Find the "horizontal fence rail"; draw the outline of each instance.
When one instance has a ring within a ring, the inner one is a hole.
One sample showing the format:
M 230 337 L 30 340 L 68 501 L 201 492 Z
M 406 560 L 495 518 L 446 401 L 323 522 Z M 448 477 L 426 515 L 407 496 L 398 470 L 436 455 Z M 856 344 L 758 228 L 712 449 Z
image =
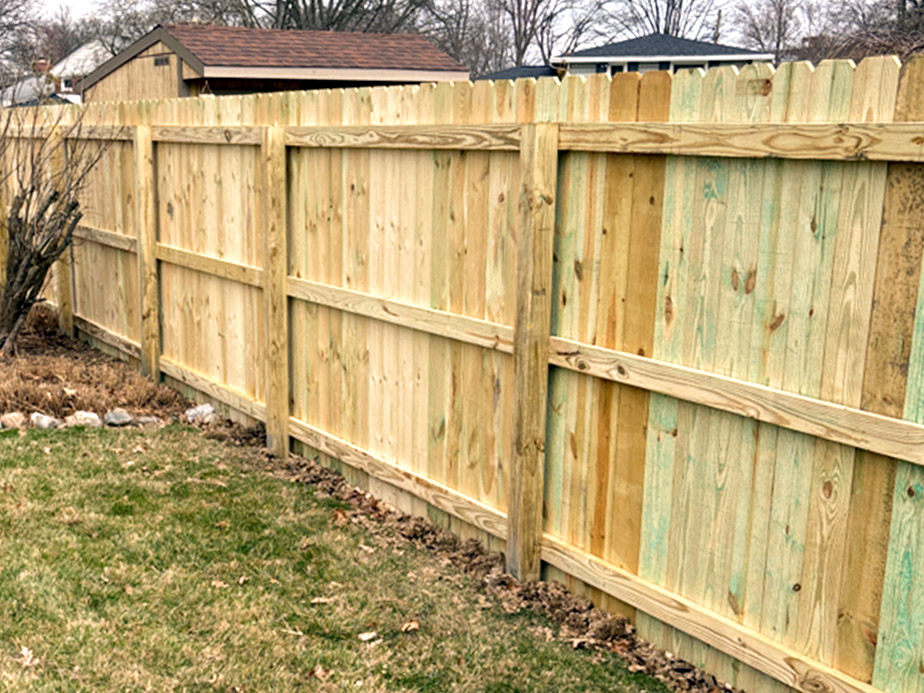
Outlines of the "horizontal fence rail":
M 924 122 L 888 123 L 817 123 L 795 124 L 673 123 L 651 122 L 608 124 L 561 122 L 559 126 L 559 150 L 621 154 L 638 154 L 732 158 L 770 158 L 804 160 L 924 162 Z M 437 125 L 417 125 L 376 127 L 368 126 L 282 127 L 286 145 L 294 147 L 327 148 L 518 151 L 522 127 L 514 125 L 473 124 L 465 126 Z M 260 146 L 264 126 L 157 126 L 152 128 L 152 141 L 164 143 Z M 70 138 L 116 141 L 131 141 L 132 126 L 87 126 L 67 134 Z M 34 130 L 17 130 L 12 137 L 44 137 L 47 129 L 39 127 Z

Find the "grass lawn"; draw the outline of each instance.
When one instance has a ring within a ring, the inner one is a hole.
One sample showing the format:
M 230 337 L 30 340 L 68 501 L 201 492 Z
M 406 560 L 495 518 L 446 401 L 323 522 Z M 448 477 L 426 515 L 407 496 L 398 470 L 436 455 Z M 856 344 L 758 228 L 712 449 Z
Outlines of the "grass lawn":
M 444 691 L 666 691 L 661 684 L 640 674 L 630 674 L 613 655 L 575 650 L 553 639 L 554 625 L 533 614 L 509 614 L 478 591 L 472 580 L 418 548 L 343 522 L 340 503 L 316 496 L 311 488 L 274 478 L 261 470 L 258 452 L 206 439 L 193 429 L 171 426 L 158 431 L 69 430 L 0 436 L 0 690 L 187 690 L 256 691 L 283 690 Z

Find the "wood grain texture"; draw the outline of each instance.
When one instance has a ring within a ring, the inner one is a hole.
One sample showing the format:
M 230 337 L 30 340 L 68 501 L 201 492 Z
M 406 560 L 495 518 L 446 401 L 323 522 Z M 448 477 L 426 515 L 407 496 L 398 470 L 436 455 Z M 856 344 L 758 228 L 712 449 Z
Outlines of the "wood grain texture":
M 258 420 L 265 421 L 266 413 L 266 408 L 263 402 L 254 401 L 249 395 L 225 384 L 220 383 L 193 369 L 164 356 L 161 360 L 161 369 L 164 374 L 189 386 L 198 391 Z
M 136 228 L 138 243 L 138 259 L 139 283 L 141 294 L 141 351 L 142 373 L 154 379 L 158 380 L 160 349 L 160 320 L 158 270 L 155 249 L 158 242 L 155 205 L 155 180 L 153 143 L 149 126 L 137 126 L 134 133 L 134 144 L 136 217 Z
M 286 145 L 296 147 L 339 148 L 414 149 L 437 150 L 443 149 L 456 150 L 495 150 L 518 151 L 520 144 L 520 126 L 513 124 L 480 125 L 428 124 L 427 125 L 385 126 L 294 127 L 286 128 Z
M 502 512 L 463 495 L 451 488 L 406 470 L 350 443 L 295 418 L 291 418 L 289 423 L 291 435 L 313 447 L 352 466 L 363 470 L 376 478 L 397 488 L 405 490 L 426 501 L 439 509 L 451 514 L 480 529 L 500 538 L 504 538 L 507 530 L 506 517 Z
M 290 277 L 287 283 L 289 296 L 343 311 L 482 347 L 513 354 L 513 328 L 507 326 L 456 314 L 374 296 L 366 293 L 326 285 L 318 282 Z
M 261 268 L 240 264 L 160 243 L 155 245 L 155 257 L 160 261 L 251 286 L 258 287 L 263 286 L 264 278 L 264 272 Z
M 136 253 L 138 248 L 138 239 L 122 234 L 95 228 L 83 225 L 79 225 L 74 232 L 74 239 L 83 240 L 129 252 Z
M 77 330 L 116 349 L 133 358 L 140 359 L 141 353 L 141 348 L 139 343 L 118 335 L 91 321 L 79 316 L 74 316 L 74 324 Z
M 876 687 L 889 692 L 924 691 L 921 663 L 924 659 L 924 637 L 920 624 L 924 622 L 924 582 L 920 577 L 924 562 L 924 516 L 921 501 L 924 496 L 924 477 L 918 467 L 899 460 L 893 469 L 890 460 L 858 460 L 856 471 L 863 473 L 861 491 L 872 494 L 865 499 L 861 496 L 856 513 L 862 512 L 862 504 L 875 504 L 864 520 L 870 523 L 873 576 L 879 573 L 882 547 L 881 521 L 889 521 L 872 682 Z M 888 407 L 891 414 L 900 409 L 904 419 L 924 423 L 924 370 L 924 334 L 921 259 L 921 171 L 893 166 L 889 171 L 882 233 L 883 261 L 903 275 L 893 290 L 902 293 L 901 299 L 883 300 L 882 309 L 871 321 L 872 342 L 883 354 L 875 362 L 866 361 L 872 376 L 880 375 L 865 394 L 867 407 Z M 895 119 L 918 118 L 924 111 L 924 60 L 916 56 L 902 67 Z M 875 592 L 856 605 L 870 609 L 878 596 Z M 878 360 L 888 354 L 894 359 L 894 371 Z M 880 495 L 894 477 L 891 498 Z M 917 278 L 916 301 L 911 303 L 915 278 Z M 860 612 L 876 626 L 873 614 Z M 878 287 L 890 292 L 894 286 L 889 283 Z M 913 304 L 914 315 L 907 313 Z
M 562 124 L 561 148 L 566 150 L 740 158 L 778 158 L 803 160 L 894 161 L 924 161 L 924 123 L 767 123 L 761 124 L 705 123 L 644 123 L 597 126 L 586 124 Z
M 638 356 L 634 354 L 591 346 L 553 336 L 551 340 L 551 364 L 672 397 L 847 445 L 924 464 L 924 427 L 915 423 L 712 373 Z
M 252 145 L 261 146 L 264 128 L 255 126 L 227 125 L 222 127 L 208 126 L 152 126 L 152 138 L 157 142 L 200 144 L 236 145 Z
M 264 196 L 264 228 L 263 295 L 266 317 L 266 416 L 267 446 L 279 457 L 286 459 L 289 450 L 288 423 L 290 413 L 289 398 L 288 301 L 286 287 L 287 268 L 286 231 L 287 213 L 286 149 L 282 128 L 270 127 L 265 130 L 262 145 L 262 158 L 265 175 L 265 182 L 262 192 Z
M 524 126 L 521 159 L 523 178 L 520 200 L 519 248 L 517 266 L 517 312 L 514 339 L 514 445 L 508 499 L 508 533 L 507 569 L 522 580 L 538 579 L 540 569 L 539 545 L 542 529 L 542 510 L 549 330 L 550 326 L 552 266 L 558 162 L 557 126 L 549 124 Z

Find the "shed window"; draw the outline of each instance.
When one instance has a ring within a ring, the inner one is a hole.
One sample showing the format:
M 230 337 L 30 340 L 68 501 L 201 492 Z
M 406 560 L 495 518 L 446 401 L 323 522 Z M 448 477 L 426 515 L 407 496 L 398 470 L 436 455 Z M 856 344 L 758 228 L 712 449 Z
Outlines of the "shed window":
M 154 66 L 168 66 L 170 61 L 169 60 L 169 56 L 159 56 L 154 58 Z

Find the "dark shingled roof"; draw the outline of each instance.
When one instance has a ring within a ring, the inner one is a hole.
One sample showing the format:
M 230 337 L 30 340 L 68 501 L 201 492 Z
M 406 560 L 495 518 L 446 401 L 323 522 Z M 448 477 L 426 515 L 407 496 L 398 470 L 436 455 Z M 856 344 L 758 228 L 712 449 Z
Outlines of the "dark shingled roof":
M 758 52 L 734 46 L 680 38 L 658 33 L 654 33 L 649 35 L 579 51 L 562 56 L 566 58 L 581 57 L 617 57 L 672 56 L 695 57 L 707 55 L 735 55 L 746 54 L 761 55 Z
M 514 80 L 522 78 L 537 78 L 551 76 L 556 76 L 558 73 L 556 69 L 548 66 L 519 66 L 479 76 L 475 80 L 492 80 L 496 81 L 503 80 Z
M 191 24 L 166 26 L 165 30 L 206 66 L 301 68 L 342 68 L 395 69 L 445 71 L 466 71 L 465 67 L 437 48 L 424 37 L 416 34 L 382 34 L 350 32 L 258 29 L 250 28 Z

